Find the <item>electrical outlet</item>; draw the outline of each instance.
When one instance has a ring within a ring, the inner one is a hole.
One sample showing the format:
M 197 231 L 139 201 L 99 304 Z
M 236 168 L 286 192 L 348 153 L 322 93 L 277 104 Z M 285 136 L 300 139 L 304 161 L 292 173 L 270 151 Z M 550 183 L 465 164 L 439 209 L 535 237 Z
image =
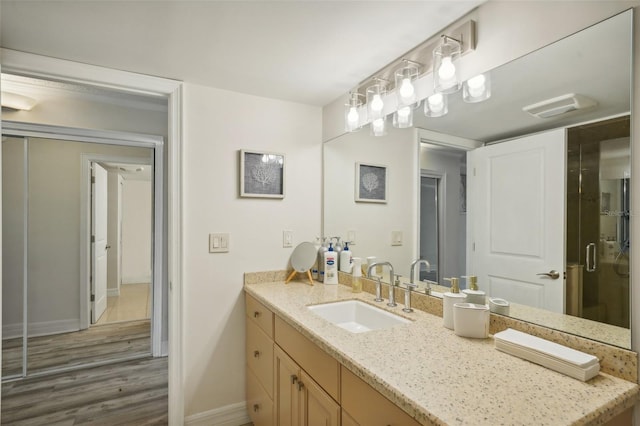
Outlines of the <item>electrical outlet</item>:
M 349 241 L 349 245 L 352 246 L 356 244 L 356 231 L 354 230 L 349 230 L 347 233 L 347 241 Z
M 209 234 L 209 253 L 224 253 L 229 252 L 229 233 L 215 233 L 213 234 Z
M 289 248 L 293 247 L 293 231 L 289 230 L 284 230 L 283 233 L 283 248 Z
M 402 246 L 403 242 L 403 235 L 402 231 L 392 231 L 392 233 L 391 240 L 392 238 L 391 245 L 394 246 Z

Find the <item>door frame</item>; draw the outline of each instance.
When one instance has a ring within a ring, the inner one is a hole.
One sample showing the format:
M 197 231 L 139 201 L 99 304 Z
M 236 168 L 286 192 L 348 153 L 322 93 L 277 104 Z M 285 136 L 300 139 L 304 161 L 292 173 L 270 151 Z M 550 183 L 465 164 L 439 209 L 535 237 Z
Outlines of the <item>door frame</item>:
M 153 165 L 152 156 L 119 156 L 115 155 L 82 153 L 81 158 L 81 193 L 80 197 L 81 209 L 81 280 L 80 295 L 80 329 L 87 329 L 90 325 L 90 317 L 89 308 L 91 304 L 90 299 L 90 271 L 89 267 L 91 259 L 89 237 L 90 239 L 90 220 L 91 214 L 90 207 L 91 203 L 90 166 L 91 162 L 111 162 L 127 164 Z M 162 209 L 157 204 L 157 198 L 162 198 L 163 181 L 158 175 L 162 176 L 154 165 L 154 179 L 152 187 L 153 200 L 152 257 L 152 280 L 153 310 L 151 316 L 151 351 L 153 356 L 164 356 L 161 350 L 162 304 L 162 270 L 156 271 L 157 264 L 156 259 L 162 259 L 162 245 L 158 245 L 156 238 L 157 233 L 162 234 L 162 230 L 158 228 L 157 224 L 161 224 L 163 219 Z M 156 197 L 157 192 L 160 192 L 160 196 Z
M 436 195 L 438 199 L 437 203 L 438 239 L 438 262 L 437 266 L 438 270 L 438 284 L 442 286 L 442 278 L 445 277 L 442 259 L 446 249 L 446 241 L 445 234 L 447 218 L 444 209 L 447 202 L 447 174 L 442 172 L 428 169 L 420 169 L 420 182 L 419 189 L 421 186 L 422 178 L 427 178 L 436 179 L 438 183 L 436 190 Z M 419 235 L 421 236 L 422 229 L 421 188 L 419 194 L 418 212 L 419 224 Z M 419 253 L 420 255 L 421 239 L 419 236 Z
M 113 90 L 119 92 L 143 94 L 166 99 L 168 104 L 168 133 L 166 158 L 167 174 L 167 233 L 163 235 L 167 240 L 167 280 L 169 328 L 168 350 L 171 354 L 168 360 L 168 374 L 169 424 L 179 426 L 184 424 L 183 336 L 182 282 L 183 278 L 182 220 L 182 136 L 183 108 L 182 101 L 183 83 L 179 81 L 139 74 L 27 53 L 4 48 L 0 48 L 3 72 Z

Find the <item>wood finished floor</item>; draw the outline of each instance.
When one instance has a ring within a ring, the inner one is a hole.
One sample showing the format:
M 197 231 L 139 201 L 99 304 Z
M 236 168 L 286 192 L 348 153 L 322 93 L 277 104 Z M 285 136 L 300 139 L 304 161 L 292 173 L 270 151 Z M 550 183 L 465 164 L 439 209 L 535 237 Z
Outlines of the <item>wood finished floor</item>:
M 92 362 L 110 362 L 127 357 L 150 355 L 150 320 L 140 320 L 93 326 L 83 331 L 46 336 L 29 338 L 28 347 L 28 374 L 38 373 L 57 368 L 64 368 L 82 365 Z M 7 339 L 2 342 L 2 377 L 22 373 L 22 339 Z
M 2 384 L 1 424 L 21 426 L 74 426 L 79 425 L 118 426 L 168 425 L 168 389 L 167 358 L 149 358 L 140 359 L 52 375 L 31 378 Z

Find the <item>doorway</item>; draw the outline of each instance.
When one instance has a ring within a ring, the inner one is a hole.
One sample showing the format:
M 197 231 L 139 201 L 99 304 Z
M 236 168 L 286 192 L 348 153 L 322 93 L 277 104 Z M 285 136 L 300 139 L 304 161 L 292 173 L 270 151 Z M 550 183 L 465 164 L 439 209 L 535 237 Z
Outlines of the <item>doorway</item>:
M 91 179 L 83 174 L 90 164 L 87 158 L 103 160 L 116 159 L 134 164 L 154 165 L 154 148 L 129 143 L 87 138 L 83 142 L 77 138 L 24 136 L 5 124 L 3 140 L 3 253 L 4 262 L 3 281 L 3 378 L 15 378 L 44 374 L 151 355 L 151 322 L 157 323 L 155 329 L 162 329 L 162 315 L 136 324 L 117 324 L 108 331 L 109 325 L 92 325 L 90 283 L 98 267 L 90 265 L 91 225 Z M 161 271 L 157 271 L 150 250 L 148 254 L 151 271 L 148 275 L 149 281 L 161 288 Z M 149 219 L 148 235 L 154 235 L 157 222 L 162 223 L 161 211 L 154 211 L 153 220 Z M 157 173 L 153 173 L 154 183 L 148 187 L 158 188 Z M 163 253 L 160 245 L 153 252 Z M 93 317 L 93 323 L 99 322 L 100 317 Z

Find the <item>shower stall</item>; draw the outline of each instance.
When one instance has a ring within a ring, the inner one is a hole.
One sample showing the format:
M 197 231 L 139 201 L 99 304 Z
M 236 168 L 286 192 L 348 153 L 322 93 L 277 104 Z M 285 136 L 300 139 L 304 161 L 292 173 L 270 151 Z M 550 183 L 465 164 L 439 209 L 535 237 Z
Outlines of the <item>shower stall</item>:
M 567 178 L 567 230 L 566 247 L 567 269 L 567 313 L 577 316 L 622 327 L 629 328 L 629 268 L 630 164 L 630 116 L 624 116 L 568 129 Z

